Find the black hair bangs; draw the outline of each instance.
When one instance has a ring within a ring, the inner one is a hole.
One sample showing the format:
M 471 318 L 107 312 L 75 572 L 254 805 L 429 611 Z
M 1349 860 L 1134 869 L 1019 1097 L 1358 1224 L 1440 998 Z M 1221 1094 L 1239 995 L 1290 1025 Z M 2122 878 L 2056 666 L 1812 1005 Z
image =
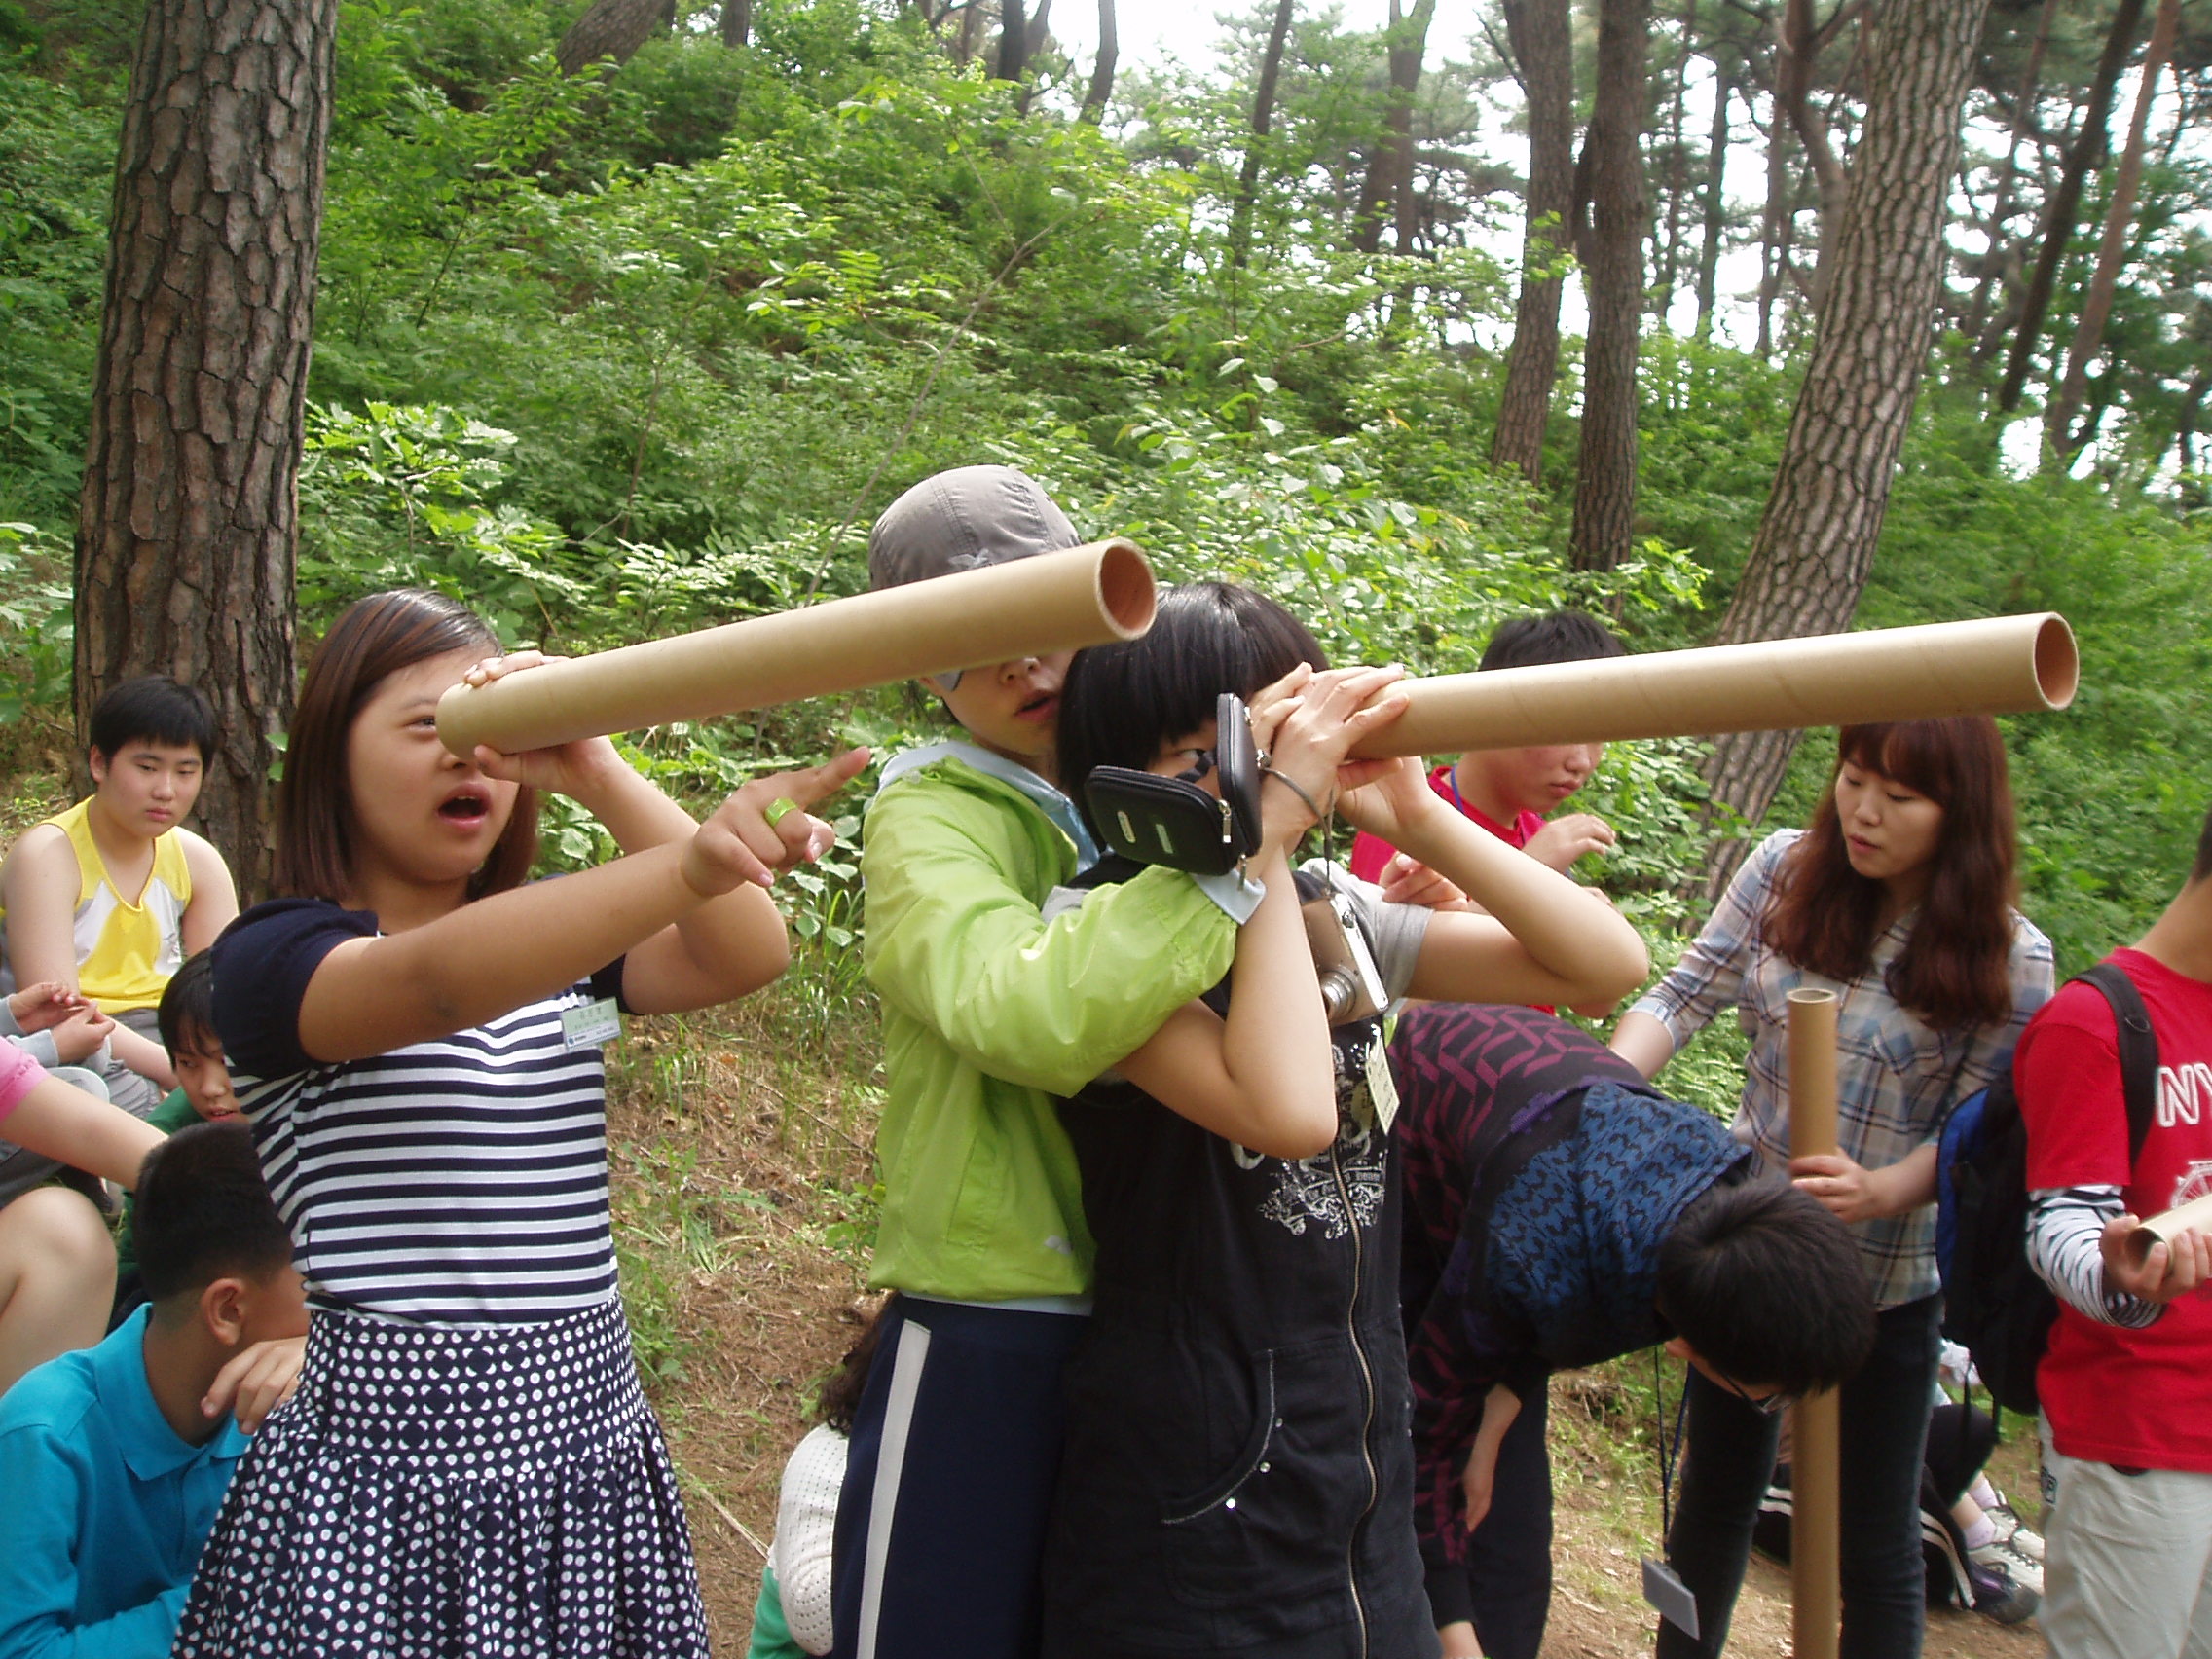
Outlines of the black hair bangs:
M 1058 773 L 1063 789 L 1082 807 L 1084 781 L 1097 765 L 1147 768 L 1170 743 L 1209 724 L 1224 691 L 1249 697 L 1301 664 L 1326 668 L 1325 655 L 1309 631 L 1273 600 L 1249 589 L 1216 581 L 1178 585 L 1161 596 L 1152 627 L 1141 639 L 1084 649 L 1075 656 L 1064 684 L 1058 721 Z
M 202 691 L 164 676 L 144 676 L 119 683 L 99 698 L 89 720 L 88 747 L 110 758 L 131 742 L 197 749 L 204 765 L 212 756 L 218 735 L 213 708 Z

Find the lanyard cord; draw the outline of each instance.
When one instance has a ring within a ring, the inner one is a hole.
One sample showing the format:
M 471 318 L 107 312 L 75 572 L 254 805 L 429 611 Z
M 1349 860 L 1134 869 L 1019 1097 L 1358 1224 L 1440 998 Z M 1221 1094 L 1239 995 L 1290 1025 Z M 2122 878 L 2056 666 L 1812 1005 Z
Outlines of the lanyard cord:
M 1686 1422 L 1688 1396 L 1687 1376 L 1677 1405 L 1671 1448 L 1665 1429 L 1663 1378 L 1660 1359 L 1661 1348 L 1655 1346 L 1652 1349 L 1654 1376 L 1654 1409 L 1661 1480 L 1662 1521 L 1661 1551 L 1666 1553 L 1666 1540 L 1671 1531 L 1671 1488 L 1675 1470 L 1679 1466 L 1679 1449 Z

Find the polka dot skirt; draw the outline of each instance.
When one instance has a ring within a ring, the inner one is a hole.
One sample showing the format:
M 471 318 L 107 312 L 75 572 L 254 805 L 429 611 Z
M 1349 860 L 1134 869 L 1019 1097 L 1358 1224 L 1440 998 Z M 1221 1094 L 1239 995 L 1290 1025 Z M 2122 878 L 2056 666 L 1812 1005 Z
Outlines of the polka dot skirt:
M 425 1326 L 317 1312 L 296 1398 L 269 1419 L 240 1465 L 198 1569 L 172 1653 L 179 1659 L 687 1659 L 708 1653 L 704 1617 L 679 1488 L 658 1426 L 641 1393 L 619 1302 L 545 1324 L 489 1329 Z

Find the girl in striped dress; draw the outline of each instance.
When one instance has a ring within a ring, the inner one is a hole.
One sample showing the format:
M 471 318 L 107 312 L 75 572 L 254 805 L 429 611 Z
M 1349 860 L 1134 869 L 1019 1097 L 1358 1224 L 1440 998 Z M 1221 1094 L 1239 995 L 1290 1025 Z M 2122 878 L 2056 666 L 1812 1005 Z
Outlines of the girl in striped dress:
M 769 812 L 780 796 L 810 805 L 865 765 L 866 752 L 747 784 L 701 826 L 631 769 L 603 738 L 512 756 L 455 757 L 438 742 L 434 714 L 444 690 L 531 665 L 529 656 L 483 662 L 498 647 L 479 619 L 439 595 L 400 591 L 359 601 L 333 627 L 305 678 L 280 792 L 274 901 L 244 914 L 215 945 L 216 1024 L 315 1313 L 298 1396 L 269 1422 L 240 1466 L 196 1577 L 174 1652 L 188 1656 L 632 1655 L 667 1659 L 706 1653 L 704 1622 L 681 1499 L 659 1429 L 640 1393 L 619 1298 L 609 1222 L 600 1044 L 615 1032 L 617 1012 L 665 1013 L 729 1001 L 774 978 L 787 959 L 782 921 L 764 890 L 776 872 L 820 852 L 832 832 L 803 812 Z M 582 875 L 529 886 L 537 789 L 558 789 L 591 810 L 627 855 Z

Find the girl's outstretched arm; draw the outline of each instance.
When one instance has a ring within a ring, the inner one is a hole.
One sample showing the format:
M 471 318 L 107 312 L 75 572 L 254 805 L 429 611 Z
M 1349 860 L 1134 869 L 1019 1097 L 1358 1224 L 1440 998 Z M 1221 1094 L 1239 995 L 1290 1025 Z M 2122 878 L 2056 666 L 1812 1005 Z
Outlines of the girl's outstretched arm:
M 819 851 L 832 831 L 801 811 L 766 817 L 779 797 L 806 808 L 840 788 L 867 762 L 866 751 L 854 751 L 819 767 L 752 779 L 690 832 L 573 876 L 521 887 L 467 903 L 434 920 L 391 936 L 349 940 L 331 948 L 314 969 L 300 1006 L 298 1037 L 305 1053 L 325 1064 L 362 1058 L 460 1031 L 564 989 L 745 886 L 756 888 Z M 642 990 L 668 996 L 685 978 L 664 956 L 662 966 L 647 965 Z M 719 915 L 707 927 L 713 950 L 729 945 Z M 779 924 L 774 972 L 783 964 Z M 732 924 L 743 937 L 746 927 L 742 910 Z
M 59 1078 L 48 1077 L 33 1086 L 12 1111 L 0 1115 L 0 1133 L 30 1151 L 135 1190 L 146 1155 L 165 1140 L 163 1133 L 125 1111 L 80 1089 Z
M 1416 760 L 1397 761 L 1342 797 L 1346 816 L 1359 828 L 1383 837 L 1463 889 L 1488 914 L 1441 911 L 1430 922 L 1410 991 L 1416 996 L 1452 1001 L 1608 1005 L 1641 984 L 1649 961 L 1637 930 L 1600 896 L 1501 841 L 1451 808 L 1428 789 Z

